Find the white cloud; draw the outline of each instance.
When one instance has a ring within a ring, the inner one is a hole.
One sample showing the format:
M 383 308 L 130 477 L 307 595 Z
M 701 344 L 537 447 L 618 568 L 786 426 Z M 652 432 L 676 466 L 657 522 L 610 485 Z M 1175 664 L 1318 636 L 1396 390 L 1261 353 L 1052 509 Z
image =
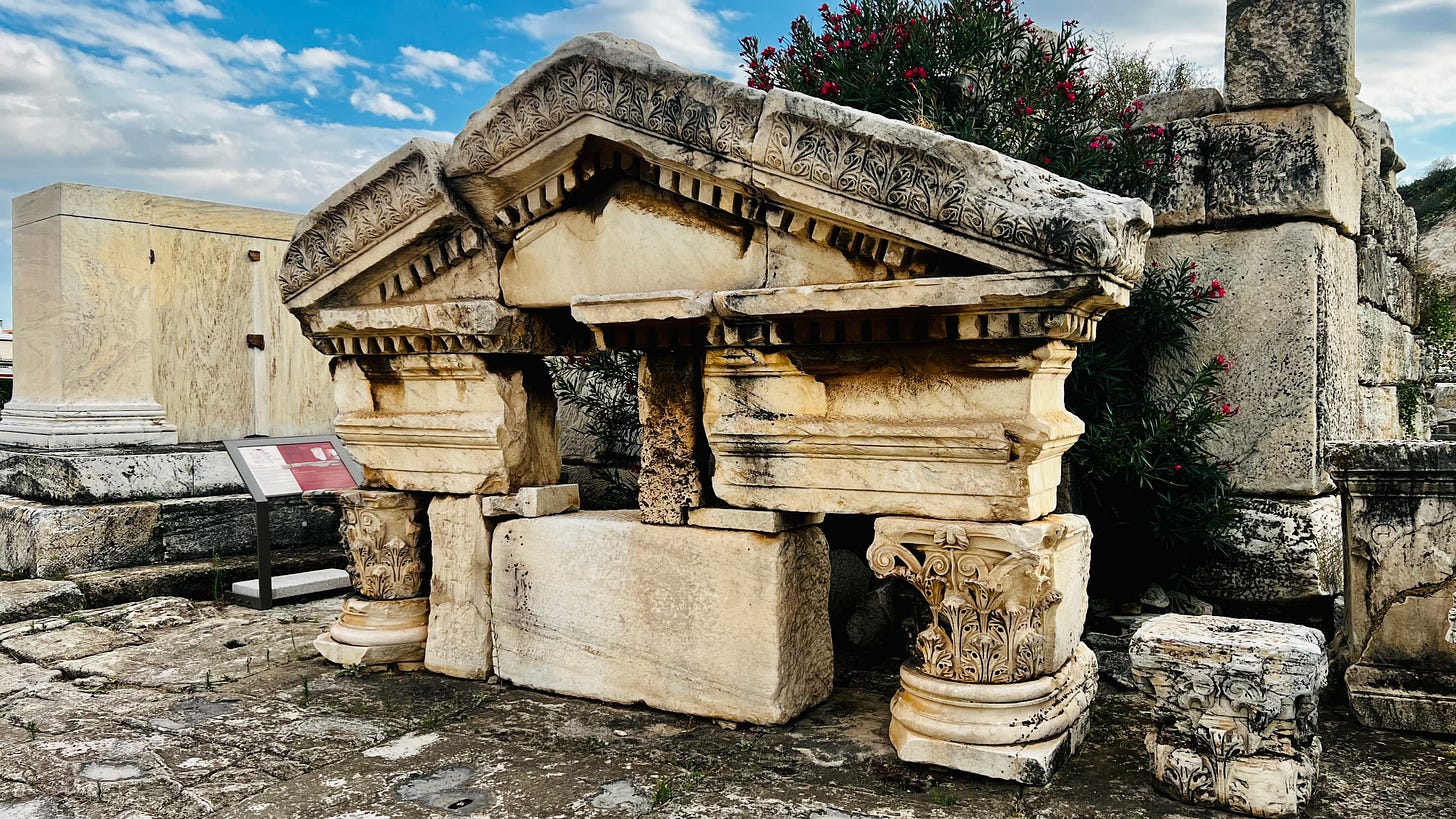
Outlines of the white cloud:
M 344 52 L 320 47 L 309 47 L 289 56 L 290 61 L 306 73 L 316 76 L 327 76 L 333 74 L 342 68 L 368 65 L 365 61 Z
M 544 13 L 524 14 L 506 21 L 507 26 L 524 33 L 533 39 L 553 47 L 572 36 L 587 33 L 605 31 L 651 44 L 665 58 L 690 68 L 724 74 L 734 73 L 738 62 L 737 55 L 725 49 L 722 44 L 726 36 L 719 13 L 700 8 L 698 0 L 572 0 L 572 6 Z
M 212 19 L 218 19 L 222 17 L 221 11 L 198 0 L 173 0 L 173 8 L 181 17 L 194 16 Z
M 400 73 L 403 77 L 427 83 L 436 87 L 443 85 L 447 76 L 478 83 L 492 81 L 491 66 L 499 62 L 499 58 L 491 52 L 481 50 L 475 59 L 465 59 L 451 52 L 421 49 L 413 46 L 403 46 L 399 50 L 403 66 Z
M 413 109 L 390 94 L 378 88 L 378 84 L 367 78 L 360 78 L 360 85 L 350 96 L 349 101 L 354 108 L 362 112 L 375 114 L 398 120 L 420 120 L 433 123 L 435 116 L 434 110 L 427 106 L 421 105 Z

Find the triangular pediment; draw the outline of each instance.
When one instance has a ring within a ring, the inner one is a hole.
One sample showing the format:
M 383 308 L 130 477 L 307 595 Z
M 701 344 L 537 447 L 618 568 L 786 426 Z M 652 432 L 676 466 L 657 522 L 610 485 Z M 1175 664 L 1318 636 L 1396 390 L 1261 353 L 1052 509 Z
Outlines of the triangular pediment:
M 683 290 L 704 293 L 866 285 L 907 280 L 1018 276 L 1073 275 L 1109 281 L 1092 289 L 1115 294 L 1139 273 L 1152 215 L 1145 203 L 1097 191 L 971 143 L 797 94 L 755 89 L 677 67 L 638 43 L 605 34 L 575 38 L 510 84 L 470 120 L 451 146 L 414 139 L 329 198 L 301 221 L 279 282 L 286 301 L 315 338 L 328 333 L 320 311 L 377 310 L 353 323 L 361 328 L 385 321 L 382 308 L 496 300 L 511 308 L 548 311 L 636 294 Z

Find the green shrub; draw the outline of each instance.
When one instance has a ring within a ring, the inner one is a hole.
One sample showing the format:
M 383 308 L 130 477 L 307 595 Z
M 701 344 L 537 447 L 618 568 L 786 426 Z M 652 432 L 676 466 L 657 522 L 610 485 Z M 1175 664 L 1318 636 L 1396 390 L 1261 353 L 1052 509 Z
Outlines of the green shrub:
M 1162 579 L 1205 558 L 1226 544 L 1235 522 L 1234 490 L 1227 467 L 1208 452 L 1207 442 L 1239 408 L 1221 393 L 1222 375 L 1235 364 L 1221 355 L 1190 368 L 1186 363 L 1197 328 L 1226 293 L 1219 281 L 1201 282 L 1194 262 L 1184 260 L 1165 265 L 1150 264 L 1127 309 L 1112 312 L 1100 323 L 1098 342 L 1080 347 L 1079 363 L 1067 382 L 1068 407 L 1086 422 L 1087 432 L 1069 454 L 1074 491 L 1095 532 L 1094 575 L 1103 591 L 1135 597 L 1150 581 Z

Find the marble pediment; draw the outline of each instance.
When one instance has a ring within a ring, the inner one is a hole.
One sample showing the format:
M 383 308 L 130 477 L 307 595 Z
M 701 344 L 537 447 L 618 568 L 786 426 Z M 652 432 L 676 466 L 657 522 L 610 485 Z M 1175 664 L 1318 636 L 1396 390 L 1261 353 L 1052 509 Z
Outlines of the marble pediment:
M 953 338 L 1031 336 L 1086 340 L 1100 315 L 1124 303 L 1140 271 L 1153 216 L 1145 203 L 1092 189 L 975 144 L 791 92 L 763 91 L 675 66 L 642 44 L 598 33 L 573 39 L 516 79 L 470 119 L 452 145 L 414 139 L 331 196 L 301 222 L 279 278 L 285 301 L 320 348 L 335 355 L 453 349 L 542 352 L 567 329 L 520 329 L 545 316 L 590 324 L 604 344 L 606 331 L 646 321 L 654 326 L 708 325 L 720 340 L 756 334 L 764 321 L 810 314 L 826 321 L 895 309 L 925 316 L 960 316 L 963 327 L 939 324 Z M 679 316 L 660 293 L 707 293 L 704 308 Z M 432 311 L 418 305 L 497 301 L 505 318 L 480 311 Z

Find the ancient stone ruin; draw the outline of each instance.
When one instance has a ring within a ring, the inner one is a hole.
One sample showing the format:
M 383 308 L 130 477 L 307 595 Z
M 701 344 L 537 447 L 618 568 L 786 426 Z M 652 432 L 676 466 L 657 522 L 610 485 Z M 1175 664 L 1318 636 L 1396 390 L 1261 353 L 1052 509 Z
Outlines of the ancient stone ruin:
M 832 685 L 825 540 L 815 524 L 826 511 L 880 516 L 870 558 L 877 573 L 904 576 L 923 592 L 934 616 L 892 706 L 892 738 L 903 757 L 1024 782 L 1044 783 L 1082 737 L 1097 675 L 1095 658 L 1081 644 L 1091 532 L 1081 517 L 1053 514 L 1062 456 L 1083 428 L 1063 407 L 1062 386 L 1076 351 L 1139 278 L 1153 215 L 1146 204 L 1096 191 L 973 144 L 796 94 L 760 91 L 674 67 L 642 44 L 595 34 L 573 40 L 501 91 L 448 146 L 414 139 L 325 201 L 301 222 L 279 277 L 285 300 L 316 347 L 331 356 L 340 435 L 363 466 L 370 488 L 343 501 L 357 593 L 321 648 L 341 661 L 419 660 L 446 674 L 499 677 L 529 687 L 749 722 L 783 723 L 826 698 Z M 639 511 L 526 515 L 518 492 L 558 481 L 555 402 L 542 357 L 598 349 L 642 350 L 643 456 Z

